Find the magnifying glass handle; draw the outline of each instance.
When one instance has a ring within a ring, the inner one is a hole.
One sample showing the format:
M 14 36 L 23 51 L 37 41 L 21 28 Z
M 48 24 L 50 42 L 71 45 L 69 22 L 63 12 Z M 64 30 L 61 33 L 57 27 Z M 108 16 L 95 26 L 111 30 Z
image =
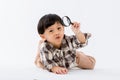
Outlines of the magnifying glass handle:
M 74 23 L 71 22 L 72 26 Z

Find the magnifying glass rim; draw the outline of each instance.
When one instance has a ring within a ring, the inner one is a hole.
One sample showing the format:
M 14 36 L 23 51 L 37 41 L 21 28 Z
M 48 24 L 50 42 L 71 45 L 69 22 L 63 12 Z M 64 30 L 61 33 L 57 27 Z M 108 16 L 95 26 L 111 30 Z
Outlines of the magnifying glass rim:
M 62 18 L 64 24 L 66 27 L 70 26 L 70 24 L 73 24 L 68 16 L 65 16 Z M 65 25 L 63 18 L 64 19 L 66 17 L 67 19 L 67 23 L 68 21 L 69 25 Z

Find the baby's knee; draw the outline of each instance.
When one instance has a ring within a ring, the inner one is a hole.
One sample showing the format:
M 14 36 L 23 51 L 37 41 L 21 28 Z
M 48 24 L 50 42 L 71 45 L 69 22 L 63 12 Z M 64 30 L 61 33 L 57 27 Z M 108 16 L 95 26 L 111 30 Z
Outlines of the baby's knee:
M 43 64 L 39 58 L 37 58 L 34 62 L 36 66 L 40 68 L 44 68 Z
M 88 56 L 90 61 L 91 61 L 91 66 L 90 64 L 89 69 L 94 69 L 96 62 L 95 58 L 91 56 Z
M 86 55 L 82 52 L 77 52 L 76 55 L 76 62 L 80 68 L 85 69 L 94 69 L 96 61 L 94 57 Z

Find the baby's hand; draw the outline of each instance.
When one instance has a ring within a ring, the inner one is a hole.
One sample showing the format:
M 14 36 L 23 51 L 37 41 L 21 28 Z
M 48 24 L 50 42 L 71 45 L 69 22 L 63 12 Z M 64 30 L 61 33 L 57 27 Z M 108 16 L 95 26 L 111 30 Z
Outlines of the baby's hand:
M 80 23 L 76 22 L 73 22 L 73 25 L 71 27 L 72 31 L 76 34 L 79 33 L 80 29 Z
M 67 74 L 68 70 L 68 69 L 61 67 L 55 66 L 51 69 L 53 73 L 60 74 Z

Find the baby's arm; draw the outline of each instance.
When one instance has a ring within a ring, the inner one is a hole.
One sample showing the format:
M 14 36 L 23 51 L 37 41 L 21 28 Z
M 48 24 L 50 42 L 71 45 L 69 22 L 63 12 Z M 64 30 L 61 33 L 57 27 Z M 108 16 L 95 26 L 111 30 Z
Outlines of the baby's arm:
M 83 33 L 81 32 L 80 27 L 80 23 L 74 22 L 72 26 L 72 30 L 75 34 L 77 38 L 81 43 L 85 43 L 86 39 L 85 41 L 85 37 Z
M 68 70 L 66 68 L 60 67 L 59 66 L 54 60 L 46 59 L 45 61 L 41 61 L 44 63 L 44 67 L 49 71 L 57 74 L 67 74 Z
M 52 52 L 46 48 L 45 50 L 45 46 L 44 48 L 42 48 L 40 53 L 42 54 L 40 55 L 41 57 L 42 62 L 44 66 L 48 71 L 58 74 L 65 74 L 69 71 L 67 69 L 59 66 L 58 63 L 59 62 L 57 62 L 52 58 L 54 58 L 53 53 L 54 52 Z
M 42 68 L 44 68 L 44 66 L 42 62 L 41 63 L 40 52 L 39 48 L 43 42 L 41 39 L 39 42 L 37 54 L 35 59 L 35 63 L 37 67 Z M 65 74 L 69 71 L 65 68 L 57 66 L 53 66 L 50 71 L 54 72 L 52 73 L 61 74 Z

